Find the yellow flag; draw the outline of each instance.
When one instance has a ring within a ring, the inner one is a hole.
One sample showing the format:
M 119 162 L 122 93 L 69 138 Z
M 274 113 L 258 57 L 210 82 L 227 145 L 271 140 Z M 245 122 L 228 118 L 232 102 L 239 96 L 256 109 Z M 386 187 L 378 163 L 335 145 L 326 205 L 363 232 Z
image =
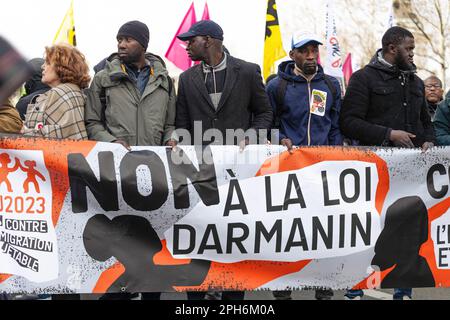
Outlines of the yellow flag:
M 67 43 L 76 46 L 76 40 L 75 29 L 73 9 L 73 1 L 71 1 L 70 7 L 65 16 L 58 30 L 53 41 L 53 44 L 58 43 Z
M 266 31 L 265 35 L 264 56 L 263 74 L 265 79 L 270 75 L 276 73 L 275 66 L 275 62 L 280 59 L 287 55 L 283 48 L 279 23 L 277 11 L 275 0 L 268 0 L 268 3 L 266 19 Z

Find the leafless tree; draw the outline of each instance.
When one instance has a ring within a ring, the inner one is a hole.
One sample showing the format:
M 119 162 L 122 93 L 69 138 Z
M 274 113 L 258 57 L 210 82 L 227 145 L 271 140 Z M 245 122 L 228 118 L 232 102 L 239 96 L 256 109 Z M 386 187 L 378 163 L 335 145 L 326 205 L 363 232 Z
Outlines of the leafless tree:
M 334 0 L 336 26 L 343 58 L 351 51 L 354 65 L 363 66 L 367 64 L 381 45 L 381 37 L 386 30 L 389 16 L 389 7 L 392 6 L 392 0 L 372 1 L 374 0 Z M 326 4 L 326 0 L 319 0 L 314 2 L 314 6 L 307 5 L 305 1 L 291 0 L 279 1 L 279 6 L 283 9 L 283 16 L 281 20 L 283 32 L 292 32 L 296 29 L 299 30 L 307 30 L 325 36 L 326 24 L 325 26 Z M 322 48 L 324 54 L 325 48 Z
M 354 65 L 362 67 L 367 64 L 381 45 L 381 39 L 388 27 L 389 15 L 393 7 L 394 17 L 397 25 L 402 26 L 412 31 L 416 39 L 416 62 L 420 76 L 424 78 L 431 74 L 435 74 L 443 80 L 444 84 L 450 84 L 450 70 L 446 70 L 446 66 L 450 64 L 450 49 L 446 49 L 450 44 L 450 0 L 334 0 L 336 23 L 343 57 L 351 51 Z M 325 36 L 325 0 L 318 0 L 313 7 L 303 1 L 293 0 L 278 0 L 277 4 L 282 11 L 281 26 L 283 34 L 283 42 L 290 42 L 290 35 L 298 30 L 306 30 L 317 33 L 321 36 Z
M 450 0 L 394 0 L 393 4 L 397 20 L 397 24 L 406 28 L 414 33 L 416 40 L 416 59 L 418 67 L 430 74 L 434 74 L 443 80 L 444 85 L 450 81 L 450 72 L 445 68 L 450 62 L 450 51 L 446 48 L 450 43 Z
M 383 34 L 388 26 L 390 1 L 372 1 L 364 0 L 360 1 L 350 0 L 336 2 L 340 6 L 336 9 L 341 13 L 337 23 L 340 28 L 341 40 L 342 47 L 344 51 L 352 52 L 353 57 L 355 57 L 357 65 L 362 66 L 366 65 L 374 55 L 377 50 L 381 47 L 381 39 Z

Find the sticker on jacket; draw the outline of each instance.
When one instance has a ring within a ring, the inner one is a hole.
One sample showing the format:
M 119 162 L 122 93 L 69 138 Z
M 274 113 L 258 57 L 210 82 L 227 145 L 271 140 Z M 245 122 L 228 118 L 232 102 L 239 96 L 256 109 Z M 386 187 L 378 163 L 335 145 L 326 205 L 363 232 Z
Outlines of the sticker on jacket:
M 311 113 L 320 116 L 324 116 L 325 114 L 326 106 L 327 92 L 322 91 L 315 89 L 312 92 L 312 96 L 310 110 Z

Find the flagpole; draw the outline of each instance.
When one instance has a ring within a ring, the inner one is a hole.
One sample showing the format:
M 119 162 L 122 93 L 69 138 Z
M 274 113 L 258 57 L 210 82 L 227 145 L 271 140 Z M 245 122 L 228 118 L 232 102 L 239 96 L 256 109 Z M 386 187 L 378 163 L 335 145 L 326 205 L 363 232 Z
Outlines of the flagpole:
M 73 0 L 71 0 L 70 8 L 66 13 L 61 23 L 55 36 L 53 40 L 53 43 L 55 43 L 57 39 L 58 38 L 61 31 L 64 26 L 66 19 L 67 19 L 70 12 L 73 8 Z
M 265 80 L 272 74 L 276 73 L 275 67 L 275 63 L 279 60 L 287 55 L 283 47 L 279 21 L 278 16 L 277 8 L 275 0 L 267 0 L 266 22 L 265 27 L 264 57 L 263 64 L 263 76 Z

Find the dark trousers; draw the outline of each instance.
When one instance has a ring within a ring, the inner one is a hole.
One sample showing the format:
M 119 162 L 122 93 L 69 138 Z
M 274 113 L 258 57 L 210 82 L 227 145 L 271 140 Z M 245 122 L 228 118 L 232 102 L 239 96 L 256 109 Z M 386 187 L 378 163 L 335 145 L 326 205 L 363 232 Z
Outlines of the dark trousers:
M 244 300 L 245 292 L 243 291 L 223 291 L 222 294 L 222 300 Z M 204 300 L 206 293 L 207 292 L 201 292 L 195 291 L 197 292 L 187 292 L 187 296 L 188 300 Z
M 133 298 L 137 297 L 138 293 L 106 293 L 100 297 L 99 300 L 130 300 Z M 161 293 L 159 292 L 149 292 L 145 293 L 141 293 L 142 295 L 142 300 L 160 300 L 160 297 Z
M 273 291 L 273 295 L 276 300 L 290 300 L 292 299 L 291 295 L 291 291 Z
M 52 294 L 51 297 L 52 300 L 80 300 L 80 294 Z
M 318 300 L 331 300 L 334 294 L 332 289 L 318 289 L 316 290 L 315 291 L 315 299 Z M 274 291 L 273 294 L 276 300 L 291 300 L 291 293 L 292 291 L 287 290 L 285 291 Z

